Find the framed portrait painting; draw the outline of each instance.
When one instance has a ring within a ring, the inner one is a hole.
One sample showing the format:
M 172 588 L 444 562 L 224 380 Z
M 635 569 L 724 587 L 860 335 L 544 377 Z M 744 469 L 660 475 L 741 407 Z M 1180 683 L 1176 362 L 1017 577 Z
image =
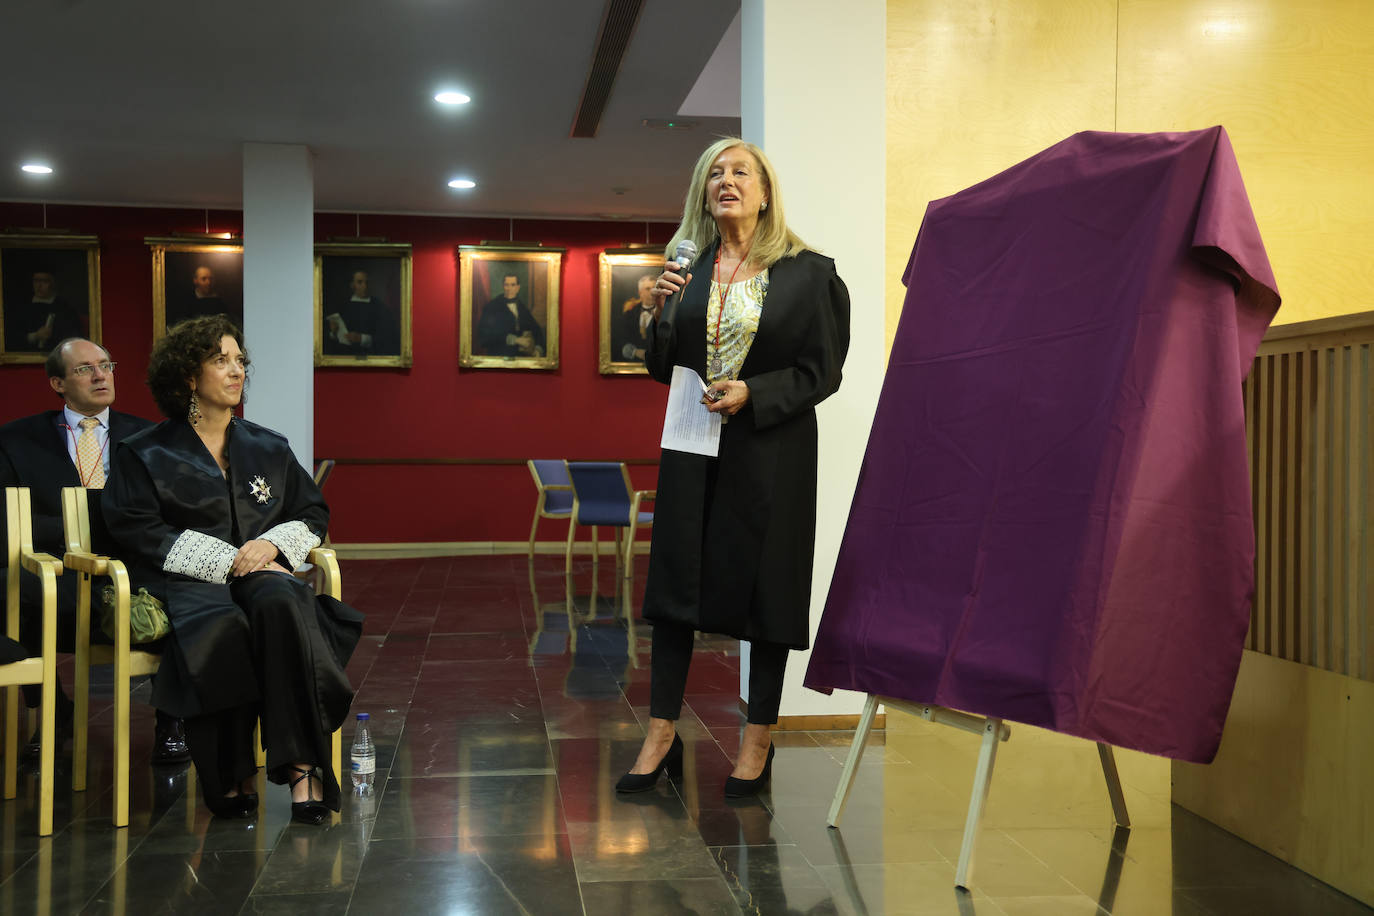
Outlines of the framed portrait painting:
M 412 363 L 412 248 L 408 243 L 320 243 L 315 246 L 314 288 L 315 362 L 317 366 L 409 367 Z
M 154 340 L 160 339 L 168 328 L 186 319 L 208 315 L 225 314 L 246 334 L 243 324 L 243 252 L 241 240 L 201 237 L 145 238 L 152 251 Z
M 98 343 L 101 339 L 99 244 L 95 236 L 32 234 L 0 235 L 0 363 L 41 363 L 56 344 L 67 337 L 86 337 Z
M 559 367 L 559 287 L 562 249 L 521 246 L 460 246 L 459 287 L 460 367 L 552 370 Z
M 638 249 L 609 249 L 599 254 L 599 372 L 604 375 L 627 374 L 647 374 L 644 364 L 644 355 L 650 336 L 653 304 L 649 294 L 665 263 L 661 252 Z

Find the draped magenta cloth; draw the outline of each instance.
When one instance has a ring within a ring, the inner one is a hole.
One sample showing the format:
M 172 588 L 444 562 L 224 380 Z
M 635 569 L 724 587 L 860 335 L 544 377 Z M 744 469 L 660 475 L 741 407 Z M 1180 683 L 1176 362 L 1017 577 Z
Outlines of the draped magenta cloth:
M 1079 133 L 967 191 L 930 203 L 904 277 L 908 291 L 845 534 L 805 682 L 815 690 L 848 689 L 990 715 L 1184 760 L 1209 763 L 1218 747 L 1247 629 L 1253 588 L 1254 542 L 1241 384 L 1280 299 L 1227 134 L 1218 127 L 1182 134 Z

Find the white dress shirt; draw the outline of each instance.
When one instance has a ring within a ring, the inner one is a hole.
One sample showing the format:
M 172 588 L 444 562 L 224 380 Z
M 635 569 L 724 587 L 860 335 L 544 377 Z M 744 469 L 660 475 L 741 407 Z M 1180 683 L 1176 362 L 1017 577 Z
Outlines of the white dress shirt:
M 77 459 L 77 443 L 81 433 L 80 421 L 86 417 L 64 405 L 64 422 L 67 427 L 67 450 L 73 465 L 78 467 L 79 474 L 89 474 L 90 468 L 80 468 Z M 108 478 L 110 462 L 110 450 L 108 446 L 110 408 L 107 407 L 93 417 L 99 421 L 99 425 L 94 429 L 97 446 L 100 450 L 104 472 Z

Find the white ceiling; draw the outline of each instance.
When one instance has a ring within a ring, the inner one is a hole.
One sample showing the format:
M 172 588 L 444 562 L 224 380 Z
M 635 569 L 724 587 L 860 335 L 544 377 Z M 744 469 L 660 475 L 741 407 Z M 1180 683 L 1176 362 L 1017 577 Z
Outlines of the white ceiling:
M 694 156 L 717 135 L 739 132 L 739 99 L 721 91 L 693 109 L 694 131 L 655 131 L 641 125 L 645 118 L 673 118 L 697 82 L 738 87 L 738 55 L 720 54 L 712 68 L 734 66 L 733 80 L 702 72 L 738 14 L 740 0 L 646 0 L 595 139 L 569 139 L 603 13 L 604 0 L 241 0 L 237 3 L 176 0 L 0 0 L 0 200 L 241 207 L 241 146 L 244 141 L 304 144 L 314 150 L 316 209 L 371 212 L 573 217 L 675 218 Z M 448 86 L 473 96 L 469 105 L 444 110 L 431 97 Z M 43 179 L 24 175 L 18 166 L 37 159 L 57 170 Z M 445 183 L 458 175 L 477 181 L 474 191 L 452 192 Z

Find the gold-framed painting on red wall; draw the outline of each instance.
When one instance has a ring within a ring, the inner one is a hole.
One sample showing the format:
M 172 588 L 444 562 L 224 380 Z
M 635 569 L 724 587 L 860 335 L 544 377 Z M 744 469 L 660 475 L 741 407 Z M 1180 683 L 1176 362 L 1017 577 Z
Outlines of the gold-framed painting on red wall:
M 459 247 L 459 366 L 469 368 L 495 368 L 551 370 L 559 367 L 559 292 L 563 249 L 540 246 L 487 244 Z
M 379 367 L 408 367 L 412 365 L 412 245 L 405 243 L 351 241 L 315 244 L 314 279 L 315 362 L 316 366 Z
M 0 234 L 0 364 L 42 363 L 54 346 L 67 337 L 86 337 L 99 344 L 101 335 L 99 240 L 95 236 L 36 232 Z
M 218 235 L 194 235 L 144 238 L 152 253 L 153 289 L 153 340 L 159 340 L 170 327 L 190 318 L 224 314 L 245 334 L 245 343 L 251 345 L 250 335 L 244 325 L 243 288 L 243 248 L 241 239 L 227 233 Z
M 644 247 L 606 249 L 599 256 L 599 329 L 598 366 L 601 375 L 648 375 L 643 358 L 652 330 L 653 304 L 650 294 L 656 278 L 663 269 L 664 259 L 661 251 Z

